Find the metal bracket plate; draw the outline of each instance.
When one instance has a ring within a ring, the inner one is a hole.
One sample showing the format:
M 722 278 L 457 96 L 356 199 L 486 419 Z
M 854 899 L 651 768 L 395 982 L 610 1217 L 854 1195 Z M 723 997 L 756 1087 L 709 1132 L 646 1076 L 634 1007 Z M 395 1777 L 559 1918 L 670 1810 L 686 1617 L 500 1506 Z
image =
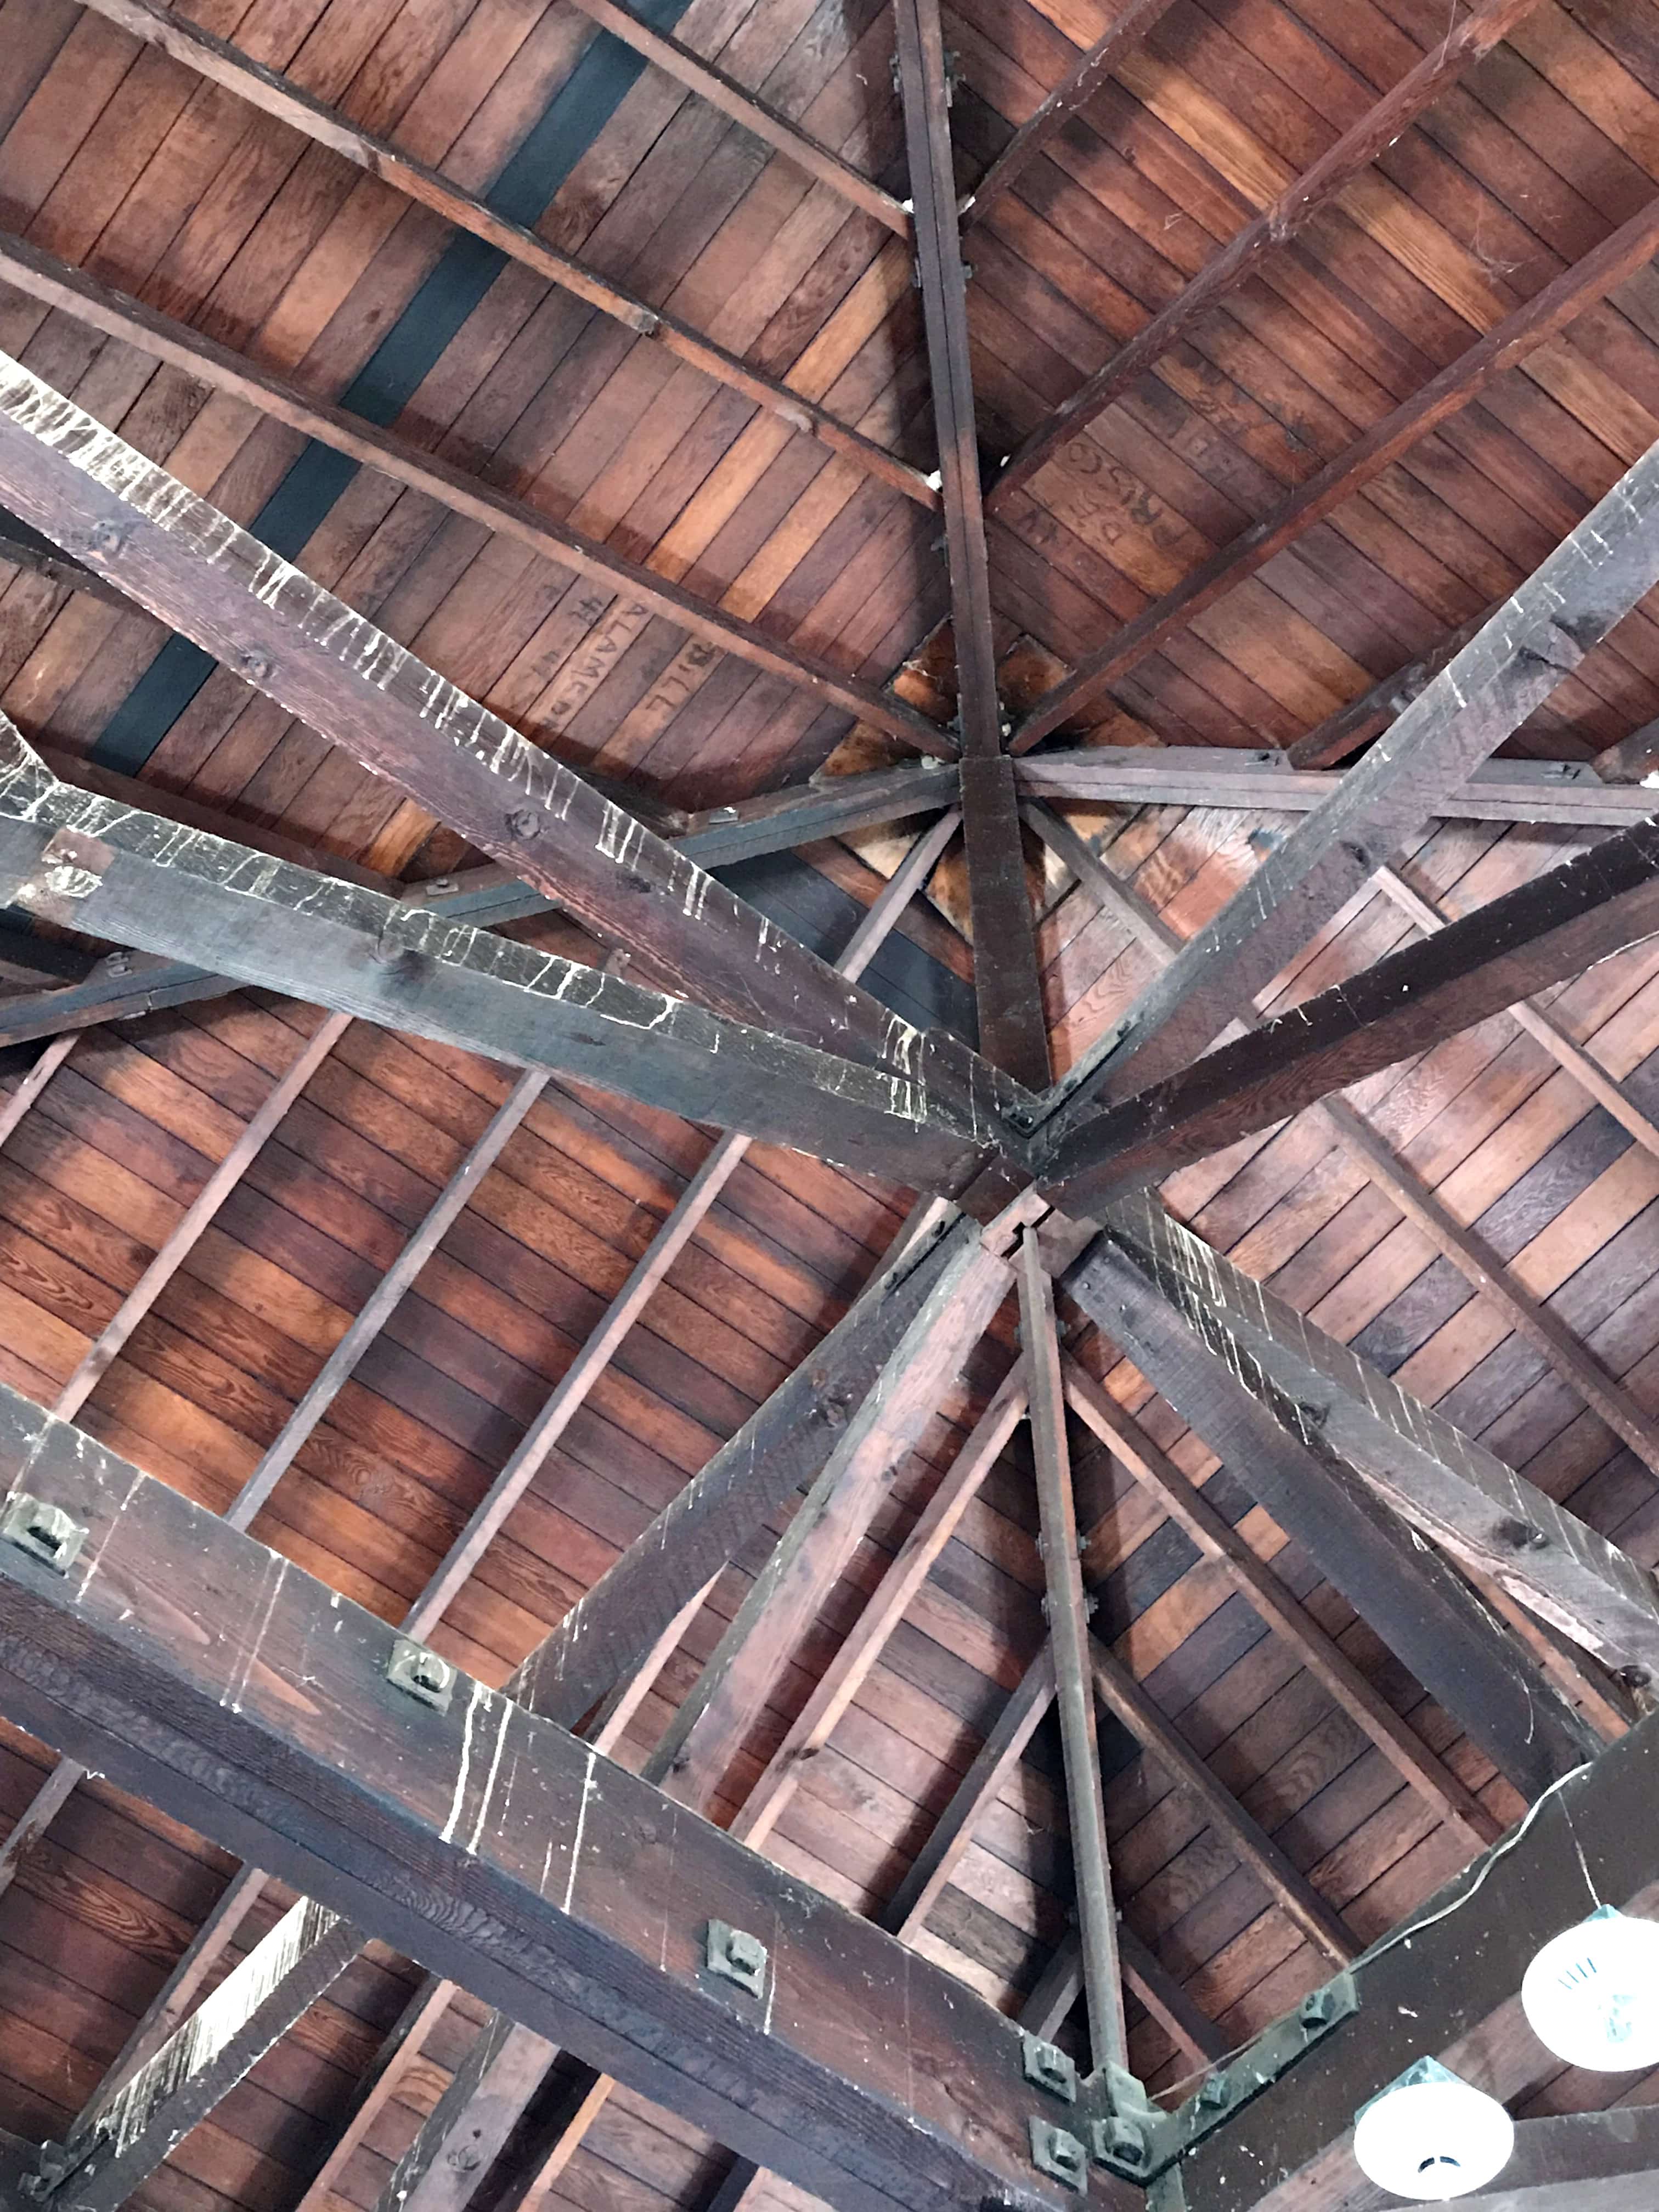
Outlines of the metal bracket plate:
M 57 1573 L 65 1574 L 82 1547 L 89 1531 L 64 1510 L 21 1492 L 7 1500 L 0 1517 L 0 1537 Z
M 711 1919 L 706 1927 L 705 1962 L 709 1972 L 758 1998 L 765 1995 L 769 1956 L 766 1945 L 751 1934 L 718 1919 Z

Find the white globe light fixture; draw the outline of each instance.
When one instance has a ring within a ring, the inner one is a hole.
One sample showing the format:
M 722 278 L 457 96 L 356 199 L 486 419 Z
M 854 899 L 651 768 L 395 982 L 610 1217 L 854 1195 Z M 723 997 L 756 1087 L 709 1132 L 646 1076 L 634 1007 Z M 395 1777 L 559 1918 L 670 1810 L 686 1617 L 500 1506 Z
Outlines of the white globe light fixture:
M 1608 2072 L 1632 2071 L 1659 2064 L 1659 1924 L 1605 1907 L 1545 1945 L 1526 1972 L 1521 1991 L 1523 2011 L 1537 2039 L 1556 2057 L 1580 2068 Z
M 1501 2103 L 1459 2078 L 1431 2057 L 1419 2061 L 1361 2110 L 1357 2118 L 1353 2146 L 1355 2159 L 1367 2179 L 1395 2196 L 1419 2202 L 1446 2201 L 1482 2189 L 1499 2174 L 1514 2152 L 1514 2122 Z

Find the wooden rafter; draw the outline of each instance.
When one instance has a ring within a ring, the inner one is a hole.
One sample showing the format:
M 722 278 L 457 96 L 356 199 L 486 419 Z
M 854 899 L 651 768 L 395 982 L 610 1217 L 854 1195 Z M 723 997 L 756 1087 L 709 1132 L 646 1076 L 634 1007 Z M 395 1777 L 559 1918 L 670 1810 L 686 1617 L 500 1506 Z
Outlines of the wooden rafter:
M 261 413 L 436 501 L 445 509 L 508 538 L 565 569 L 581 574 L 766 672 L 779 675 L 937 757 L 949 758 L 954 749 L 937 726 L 892 694 L 803 652 L 651 569 L 434 454 L 257 366 L 245 356 L 57 259 L 29 242 L 0 232 L 0 279 L 256 408 Z M 137 598 L 128 562 L 94 559 L 83 540 L 90 523 L 82 516 L 56 530 L 49 519 L 35 524 L 46 536 L 82 551 L 93 573 Z M 11 502 L 34 520 L 40 511 L 2 478 Z
M 1173 632 L 1224 596 L 1382 472 L 1409 448 L 1651 258 L 1659 246 L 1659 200 L 1654 201 L 1498 325 L 1425 386 L 1304 483 L 1272 516 L 1249 527 L 1146 608 L 1038 702 L 1016 731 L 1012 750 L 1024 752 L 1054 731 L 1105 686 L 1138 665 Z
M 209 81 L 377 178 L 410 201 L 428 209 L 716 380 L 738 392 L 925 506 L 935 504 L 934 494 L 917 471 L 807 396 L 752 368 L 744 360 L 546 243 L 533 230 L 495 214 L 487 204 L 383 139 L 358 130 L 276 72 L 256 63 L 190 21 L 143 0 L 88 0 L 104 17 Z
M 1483 0 L 1431 46 L 1413 70 L 1328 148 L 1308 170 L 1231 239 L 1179 293 L 1018 447 L 995 482 L 994 500 L 1028 482 L 1057 452 L 1180 342 L 1194 323 L 1247 280 L 1269 252 L 1296 236 L 1359 174 L 1390 147 L 1442 92 L 1477 64 L 1535 3 L 1537 0 Z

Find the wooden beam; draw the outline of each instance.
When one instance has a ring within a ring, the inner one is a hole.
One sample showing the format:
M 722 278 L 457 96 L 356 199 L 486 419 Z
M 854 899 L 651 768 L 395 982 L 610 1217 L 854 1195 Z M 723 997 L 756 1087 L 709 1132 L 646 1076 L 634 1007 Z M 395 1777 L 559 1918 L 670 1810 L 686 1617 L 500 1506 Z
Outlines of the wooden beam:
M 1433 650 L 1382 679 L 1303 734 L 1285 749 L 1284 758 L 1293 769 L 1322 769 L 1336 764 L 1384 730 L 1477 633 L 1496 610 L 1490 607 L 1449 633 Z
M 1092 806 L 1191 805 L 1296 814 L 1314 812 L 1341 792 L 1344 775 L 1290 768 L 1286 754 L 1213 748 L 1143 748 L 1099 746 L 1033 754 L 1016 763 L 1016 779 L 1023 800 L 1074 801 Z M 1627 828 L 1645 818 L 1653 804 L 1640 790 L 1605 782 L 1591 763 L 1499 760 L 1480 763 L 1464 783 L 1426 794 L 1423 818 L 1525 822 L 1573 828 Z
M 1166 1176 L 1180 1162 L 1206 1155 L 1504 1010 L 1659 930 L 1659 824 L 1651 823 L 1613 838 L 1483 907 L 1429 939 L 1411 944 L 1165 1079 L 1091 1117 L 1057 1115 L 1041 1134 L 1034 1169 L 1056 1202 L 1074 1211 L 1094 1209 L 1111 1193 Z
M 1536 4 L 1536 0 L 1480 0 L 1417 64 L 1262 211 L 1246 223 L 1189 283 L 1020 444 L 995 482 L 993 501 L 1029 481 L 1059 450 L 1176 347 L 1200 319 L 1247 281 L 1272 251 L 1297 236 L 1357 177 L 1395 143 L 1447 87 L 1472 68 Z
M 125 613 L 131 604 L 114 586 L 79 562 L 65 556 L 27 526 L 0 512 L 0 562 L 41 578 L 59 588 L 82 592 Z
M 0 1704 L 15 1720 L 228 1848 L 265 1863 L 319 1903 L 465 1983 L 489 2002 L 847 2212 L 958 2212 L 1005 2190 L 1059 2209 L 1060 2192 L 1030 2167 L 1017 2028 L 940 1970 L 792 1879 L 508 1697 L 461 1678 L 444 1713 L 404 1695 L 386 1680 L 395 1632 L 178 1493 L 7 1392 L 0 1401 L 0 1468 L 88 1530 L 77 1561 L 63 1575 L 11 1543 L 0 1545 Z M 764 1934 L 770 2002 L 704 1977 L 709 1918 Z M 184 1624 L 163 1597 L 169 1560 L 193 1560 L 193 1617 Z M 1127 2206 L 1128 2192 L 1101 2179 L 1097 2201 Z
M 1018 1257 L 1022 1339 L 1026 1365 L 1050 1648 L 1062 1744 L 1069 1832 L 1078 1898 L 1078 1923 L 1094 2069 L 1127 2066 L 1127 2033 L 1091 1678 L 1092 1653 L 1082 1573 L 1052 1285 L 1035 1233 L 1028 1230 L 1021 1239 Z
M 1635 2103 L 1601 2112 L 1568 2113 L 1517 2123 L 1514 2151 L 1495 2185 L 1463 2199 L 1468 2212 L 1649 2212 L 1659 2197 L 1659 2108 Z
M 712 1800 L 726 1767 L 757 1720 L 787 1660 L 841 1579 L 864 1536 L 893 1473 L 915 1444 L 1012 1285 L 1010 1268 L 975 1235 L 957 1242 L 949 1260 L 855 1412 L 658 1747 L 647 1771 L 682 1802 L 700 1808 Z
M 1291 2069 L 1188 2150 L 1180 2166 L 1185 2212 L 1235 2212 L 1239 2204 L 1313 2203 L 1307 2169 L 1345 2136 L 1358 2108 L 1423 2054 L 1443 2055 L 1514 1999 L 1525 1970 L 1542 1942 L 1584 1916 L 1592 1896 L 1651 1913 L 1656 1894 L 1652 1808 L 1659 1784 L 1659 1719 L 1648 1717 L 1540 1803 L 1524 1837 L 1510 1838 L 1451 1881 L 1391 1939 L 1373 1947 L 1357 1968 L 1361 2010 L 1321 2048 L 1316 2063 Z M 1572 2197 L 1530 2212 L 1575 2212 L 1595 2201 Z M 1345 2198 L 1353 2187 L 1354 2167 L 1344 2160 Z
M 1037 918 L 1030 896 L 1012 760 L 999 753 L 963 758 L 960 772 L 972 933 L 975 950 L 974 975 L 979 1047 L 982 1054 L 1034 1092 L 1048 1090 L 1053 1072 L 1037 943 Z
M 1316 1887 L 1218 1780 L 1131 1672 L 1097 1636 L 1090 1641 L 1089 1659 L 1095 1695 L 1184 1792 L 1199 1801 L 1207 1822 L 1302 1934 L 1330 1960 L 1340 1966 L 1351 1962 L 1361 1948 L 1335 1909 L 1321 1894 Z
M 1067 1402 L 1123 1467 L 1154 1496 L 1204 1555 L 1217 1563 L 1225 1577 L 1267 1624 L 1289 1644 L 1302 1663 L 1411 1785 L 1477 1850 L 1496 1840 L 1501 1825 L 1432 1751 L 1299 1603 L 1246 1541 L 1094 1378 L 1068 1356 L 1063 1365 Z M 1085 1551 L 1085 1574 L 1091 1556 Z
M 266 1944 L 248 1954 L 154 2056 L 82 2118 L 84 2124 L 68 2150 L 69 2170 L 62 2173 L 50 2148 L 40 2169 L 51 2183 L 46 2202 L 80 2212 L 115 2212 L 338 1978 L 362 1945 L 356 1929 L 334 1911 L 301 1898 L 285 1915 Z
M 963 227 L 980 221 L 1072 118 L 1085 109 L 1124 57 L 1138 46 L 1171 4 L 1173 0 L 1127 0 L 1105 33 L 1082 55 L 1067 75 L 1025 120 L 960 207 Z
M 1430 1692 L 1522 1794 L 1534 1798 L 1589 1754 L 1595 1740 L 1508 1632 L 1474 1597 L 1466 1585 L 1324 1442 L 1317 1427 L 1297 1425 L 1293 1406 L 1244 1348 L 1229 1338 L 1225 1354 L 1215 1349 L 1191 1313 L 1171 1304 L 1145 1255 L 1112 1235 L 1098 1237 L 1064 1278 L 1064 1288 L 1212 1450 Z
M 50 913 L 80 930 L 174 957 L 191 956 L 222 973 L 514 1062 L 568 1073 L 702 1121 L 742 1126 L 820 1156 L 861 1161 L 912 1188 L 957 1184 L 970 1178 L 988 1149 L 981 1139 L 948 1130 L 926 1075 L 941 1032 L 918 1033 L 881 1009 L 890 1036 L 917 1041 L 913 1067 L 885 1072 L 713 1015 L 677 999 L 360 888 L 327 879 L 57 784 L 8 724 L 0 727 L 0 890 L 33 913 Z M 793 965 L 785 939 L 754 915 L 769 973 L 766 991 Z M 974 1086 L 1000 1093 L 1006 1081 L 972 1054 L 961 1054 Z M 824 968 L 836 991 L 849 989 Z
M 926 506 L 935 503 L 925 479 L 862 433 L 839 421 L 817 401 L 771 378 L 738 356 L 553 247 L 533 231 L 501 216 L 428 166 L 399 152 L 390 142 L 358 130 L 293 83 L 185 19 L 142 0 L 88 0 L 107 20 L 221 88 L 375 177 L 413 202 L 428 209 L 704 374 L 747 398 Z
M 1378 475 L 1419 441 L 1651 258 L 1659 246 L 1659 200 L 1655 200 L 1466 350 L 1456 360 L 1302 484 L 1270 518 L 1253 525 L 1155 601 L 1037 702 L 1015 734 L 1013 750 L 1022 752 L 1058 727 L 1099 691 L 1159 647 L 1164 640 L 1243 580 Z
M 900 203 L 756 93 L 706 60 L 682 41 L 657 29 L 617 0 L 575 0 L 582 13 L 682 84 L 777 150 L 816 180 L 824 184 L 902 239 L 911 237 L 910 216 Z
M 1632 1665 L 1659 1673 L 1659 1592 L 1647 1570 L 1469 1437 L 1169 1218 L 1157 1204 L 1143 1200 L 1113 1207 L 1108 1216 L 1109 1242 L 1170 1301 L 1170 1306 L 1224 1360 L 1239 1352 L 1255 1369 L 1252 1393 L 1292 1407 L 1297 1433 L 1337 1455 L 1412 1526 L 1617 1668 Z

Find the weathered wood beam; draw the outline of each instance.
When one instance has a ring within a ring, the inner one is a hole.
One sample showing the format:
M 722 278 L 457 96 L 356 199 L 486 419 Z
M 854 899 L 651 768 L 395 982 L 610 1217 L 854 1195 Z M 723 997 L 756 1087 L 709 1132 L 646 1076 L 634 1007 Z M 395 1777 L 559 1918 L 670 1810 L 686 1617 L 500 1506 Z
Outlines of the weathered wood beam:
M 1496 2184 L 1462 2200 L 1468 2212 L 1648 2212 L 1659 2199 L 1659 2108 L 1639 2105 L 1621 2105 L 1603 2112 L 1574 2112 L 1518 2122 L 1513 2153 Z
M 1200 1802 L 1208 1823 L 1306 1938 L 1336 1965 L 1348 1964 L 1361 1948 L 1340 1916 L 1284 1850 L 1220 1782 L 1130 1671 L 1097 1636 L 1090 1642 L 1089 1658 L 1095 1694 L 1180 1788 Z
M 954 749 L 937 727 L 886 690 L 846 674 L 715 605 L 443 459 L 256 365 L 243 356 L 9 234 L 0 231 L 0 280 L 249 404 L 265 415 L 433 499 L 446 509 L 512 538 L 560 567 L 588 575 L 768 672 L 777 674 L 939 757 L 950 757 Z M 109 587 L 129 588 L 126 563 L 103 568 L 93 560 L 83 563 Z M 46 535 L 64 540 L 46 524 L 36 522 Z M 86 551 L 71 532 L 70 544 Z
M 1252 1395 L 1290 1407 L 1296 1432 L 1314 1449 L 1335 1455 L 1409 1524 L 1613 1665 L 1659 1672 L 1659 1589 L 1646 1569 L 1497 1457 L 1167 1216 L 1155 1202 L 1139 1199 L 1109 1209 L 1107 1235 L 1115 1253 L 1155 1285 L 1170 1306 L 1223 1361 L 1241 1355 Z M 1085 1278 L 1094 1261 L 1087 1255 L 1069 1281 Z
M 1419 440 L 1651 258 L 1659 246 L 1658 199 L 1632 217 L 1598 246 L 1495 326 L 1444 369 L 1302 484 L 1271 517 L 1248 528 L 1146 608 L 1039 701 L 1017 731 L 1012 750 L 1024 751 L 1055 729 L 1098 692 L 1158 648 L 1165 638 L 1233 588 L 1382 472 Z
M 1097 1239 L 1064 1277 L 1064 1288 L 1220 1459 L 1517 1790 L 1534 1798 L 1589 1754 L 1595 1740 L 1508 1632 L 1475 1599 L 1462 1581 L 1325 1443 L 1316 1425 L 1297 1426 L 1294 1407 L 1233 1338 L 1218 1352 L 1190 1312 L 1172 1304 L 1145 1255 L 1109 1234 Z
M 1284 760 L 1296 769 L 1321 769 L 1334 766 L 1384 730 L 1481 629 L 1495 610 L 1490 608 L 1451 631 L 1429 653 L 1385 678 L 1322 720 L 1284 749 Z
M 1651 1913 L 1656 1893 L 1652 1809 L 1659 1784 L 1659 1718 L 1646 1718 L 1540 1804 L 1524 1838 L 1506 1841 L 1447 1885 L 1404 1929 L 1371 1948 L 1356 1968 L 1361 2004 L 1358 2014 L 1321 2047 L 1316 2063 L 1291 2069 L 1188 2151 L 1180 2166 L 1185 2212 L 1236 2212 L 1240 2204 L 1335 2202 L 1311 2190 L 1310 2168 L 1343 2140 L 1358 2108 L 1423 2054 L 1443 2055 L 1514 1998 L 1526 1969 L 1543 1942 L 1585 1916 L 1591 1896 Z M 1577 2212 L 1596 2203 L 1592 2196 L 1523 2209 L 1527 2212 Z M 1346 2202 L 1355 2185 L 1355 2168 L 1345 2158 L 1340 2193 Z
M 902 204 L 750 89 L 711 64 L 682 41 L 653 27 L 633 9 L 611 0 L 575 0 L 582 13 L 665 72 L 777 150 L 815 179 L 826 185 L 900 237 L 909 239 L 912 220 Z
M 835 1729 L 877 1664 L 889 1640 L 1025 1413 L 1027 1401 L 1023 1364 L 1011 1374 L 957 1454 L 878 1584 L 731 1823 L 731 1833 L 761 1849 L 793 1796 L 805 1768 L 829 1743 Z
M 1188 1067 L 1089 1117 L 1057 1115 L 1041 1134 L 1033 1167 L 1056 1202 L 1073 1211 L 1095 1209 L 1110 1193 L 1165 1176 L 1182 1162 L 1214 1152 L 1569 977 L 1659 930 L 1659 823 L 1648 823 L 1584 852 L 1424 940 L 1405 945 L 1357 975 L 1198 1060 Z M 1164 973 L 1175 975 L 1186 953 Z
M 1511 1018 L 1529 1035 L 1644 1148 L 1659 1157 L 1659 1125 L 1643 1111 L 1628 1091 L 1572 1036 L 1546 1006 L 1522 1000 L 1508 1009 Z M 1450 918 L 1390 867 L 1377 872 L 1377 888 L 1427 936 L 1438 933 Z
M 40 2170 L 50 2186 L 46 2202 L 82 2212 L 116 2212 L 197 2124 L 231 2092 L 259 2059 L 337 1980 L 362 1945 L 357 1929 L 336 1912 L 301 1898 L 283 1917 L 265 1942 L 247 1954 L 152 2057 L 82 2115 L 79 2130 L 67 2147 L 47 2146 Z
M 974 974 L 979 1048 L 985 1055 L 1035 1092 L 1048 1090 L 1053 1072 L 1037 945 L 1037 921 L 1028 885 L 1012 762 L 1002 753 L 964 757 L 960 773 L 974 954 Z
M 399 152 L 391 143 L 358 130 L 293 83 L 185 19 L 142 0 L 88 0 L 111 22 L 343 159 L 635 332 L 720 384 L 730 387 L 925 506 L 936 503 L 921 474 L 811 398 L 750 366 L 747 362 L 550 245 L 531 229 L 501 216 L 430 167 Z
M 960 207 L 963 227 L 981 221 L 1030 163 L 1059 134 L 1067 122 L 1085 107 L 1125 56 L 1137 47 L 1172 3 L 1172 0 L 1127 0 L 1105 33 L 1080 58 L 1068 74 L 1023 124 Z
M 1478 1850 L 1496 1840 L 1501 1825 L 1432 1751 L 1294 1597 L 1244 1539 L 1091 1375 L 1068 1355 L 1063 1365 L 1067 1403 L 1119 1462 L 1158 1500 L 1203 1554 L 1216 1562 L 1228 1580 L 1403 1777 Z M 1091 1554 L 1085 1551 L 1085 1573 Z
M 1035 1234 L 1028 1230 L 1020 1241 L 1018 1257 L 1022 1339 L 1026 1369 L 1050 1650 L 1061 1736 L 1069 1832 L 1078 1899 L 1078 1925 L 1094 2067 L 1127 2066 L 1127 2032 L 1092 1685 L 1092 1646 L 1087 1624 L 1091 1607 L 1084 1589 L 1052 1283 Z
M 125 612 L 130 603 L 110 581 L 61 552 L 49 542 L 0 510 L 0 562 L 41 577 L 59 588 L 78 591 Z
M 1035 754 L 1017 763 L 1015 777 L 1023 799 L 1138 805 L 1188 805 L 1299 815 L 1314 811 L 1341 792 L 1344 775 L 1287 766 L 1288 755 L 1268 751 L 1238 752 L 1219 748 L 1135 748 L 1102 746 Z M 1515 821 L 1577 828 L 1633 826 L 1653 805 L 1640 790 L 1604 781 L 1590 763 L 1503 761 L 1481 762 L 1464 783 L 1428 794 L 1423 818 Z
M 731 1759 L 760 1716 L 782 1665 L 847 1569 L 896 1467 L 915 1445 L 1012 1285 L 1007 1263 L 975 1236 L 957 1242 L 949 1261 L 858 1407 L 658 1747 L 647 1771 L 682 1802 L 700 1807 L 712 1799 Z
M 881 1010 L 890 1035 L 917 1041 L 915 1066 L 885 1073 L 714 1015 L 676 999 L 350 884 L 337 883 L 58 784 L 7 724 L 0 728 L 0 893 L 94 935 L 210 963 L 215 970 L 521 1065 L 544 1066 L 632 1094 L 695 1121 L 746 1127 L 823 1157 L 854 1156 L 911 1188 L 958 1182 L 987 1157 L 988 1145 L 945 1121 L 927 1075 L 940 1032 L 917 1033 Z M 1006 1084 L 985 1063 L 964 1055 L 975 1087 Z M 787 942 L 764 924 L 768 961 Z M 994 1123 L 975 1108 L 988 1136 Z M 773 979 L 793 964 L 779 957 Z
M 1199 319 L 1248 280 L 1271 251 L 1298 235 L 1359 173 L 1378 159 L 1445 88 L 1478 63 L 1537 0 L 1481 0 L 1444 37 L 1439 38 L 1419 62 L 1262 211 L 1245 224 L 1190 282 L 1023 441 L 1010 458 L 993 488 L 993 502 L 1030 480 L 1058 451 L 1177 345 Z
M 1122 1021 L 1093 1045 L 1070 1077 L 1062 1118 L 1074 1119 L 1089 1101 L 1115 1098 L 1187 1065 L 1433 813 L 1440 794 L 1456 790 L 1659 579 L 1659 447 L 1646 454 L 1425 689 L 1325 799 L 1279 842 L 1215 917 L 1186 943 L 1176 960 L 1137 1000 Z
M 0 1401 L 0 1468 L 88 1532 L 77 1558 L 63 1574 L 13 1543 L 0 1545 L 0 1705 L 21 1724 L 364 1927 L 750 2156 L 849 2212 L 953 2212 L 1007 2190 L 1058 2208 L 1060 2192 L 1030 2167 L 1017 2028 L 915 1953 L 769 1868 L 765 1861 L 506 1696 L 461 1678 L 447 1712 L 404 1696 L 386 1680 L 395 1632 L 171 1489 L 8 1392 Z M 704 1979 L 709 1917 L 766 1934 L 768 1997 Z M 184 1623 L 163 1595 L 170 1561 L 193 1561 L 191 1620 Z M 1101 2180 L 1097 2201 L 1127 2205 L 1127 2192 Z

